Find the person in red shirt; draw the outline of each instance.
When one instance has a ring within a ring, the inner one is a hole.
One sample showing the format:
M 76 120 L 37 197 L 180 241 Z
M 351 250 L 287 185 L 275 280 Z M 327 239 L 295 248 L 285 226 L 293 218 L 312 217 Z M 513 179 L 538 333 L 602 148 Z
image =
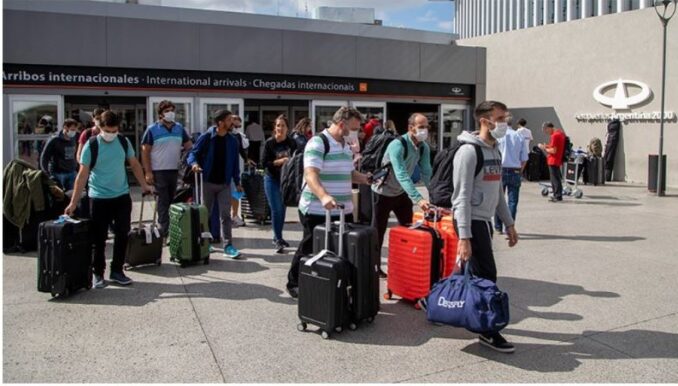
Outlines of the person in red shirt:
M 551 186 L 552 184 L 553 195 L 550 199 L 551 202 L 555 202 L 562 201 L 562 194 L 563 190 L 562 183 L 562 176 L 561 169 L 563 156 L 565 149 L 565 135 L 562 129 L 556 129 L 552 122 L 545 122 L 542 127 L 543 131 L 550 136 L 550 143 L 548 144 L 542 143 L 538 145 L 540 149 L 544 150 L 547 154 L 547 163 L 549 167 Z
M 365 140 L 364 138 L 365 143 L 375 134 L 375 130 L 382 125 L 381 124 L 380 122 L 377 118 L 371 117 L 368 121 L 368 122 L 364 124 L 363 131 L 365 134 Z

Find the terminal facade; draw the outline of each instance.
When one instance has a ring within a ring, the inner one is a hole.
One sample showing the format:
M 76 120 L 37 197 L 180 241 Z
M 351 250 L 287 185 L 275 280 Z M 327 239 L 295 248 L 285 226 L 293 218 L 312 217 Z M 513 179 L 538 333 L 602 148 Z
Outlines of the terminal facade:
M 66 118 L 74 118 L 84 123 L 91 121 L 90 113 L 99 106 L 122 111 L 125 118 L 121 130 L 137 150 L 145 127 L 157 119 L 156 107 L 161 100 L 170 98 L 177 106 L 177 119 L 191 132 L 202 132 L 211 125 L 211 116 L 218 108 L 228 108 L 248 121 L 258 121 L 269 135 L 276 115 L 287 114 L 291 125 L 305 117 L 311 117 L 315 131 L 322 130 L 338 107 L 349 103 L 365 114 L 394 121 L 399 131 L 406 131 L 407 117 L 414 112 L 424 112 L 432 123 L 431 144 L 437 149 L 451 146 L 459 132 L 473 128 L 472 109 L 485 90 L 484 48 L 454 46 L 453 35 L 371 25 L 131 4 L 52 0 L 18 1 L 4 1 L 5 36 L 3 74 L 4 132 L 4 164 L 19 157 L 36 163 L 42 144 Z

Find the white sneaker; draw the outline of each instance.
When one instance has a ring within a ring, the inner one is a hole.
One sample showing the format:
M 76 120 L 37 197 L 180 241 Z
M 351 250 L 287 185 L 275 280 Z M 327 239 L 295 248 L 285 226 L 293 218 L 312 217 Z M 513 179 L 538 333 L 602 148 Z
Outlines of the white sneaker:
M 236 216 L 232 218 L 232 226 L 238 227 L 243 226 L 245 226 L 245 222 L 238 216 Z

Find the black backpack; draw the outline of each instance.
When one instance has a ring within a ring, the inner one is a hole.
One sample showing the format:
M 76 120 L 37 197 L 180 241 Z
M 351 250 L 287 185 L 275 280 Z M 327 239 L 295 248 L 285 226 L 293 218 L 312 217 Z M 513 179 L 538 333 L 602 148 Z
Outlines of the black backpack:
M 294 207 L 298 206 L 303 188 L 304 176 L 304 167 L 303 163 L 304 153 L 304 149 L 297 149 L 290 160 L 284 164 L 281 170 L 281 177 L 280 186 L 284 205 L 287 206 Z M 329 139 L 323 134 L 316 135 L 322 139 L 324 146 L 323 160 L 328 153 L 330 149 Z
M 432 167 L 433 171 L 429 187 L 430 204 L 437 206 L 447 208 L 451 207 L 451 199 L 454 191 L 453 182 L 453 161 L 457 152 L 462 145 L 471 143 L 460 141 L 451 148 L 440 151 L 436 156 Z M 477 161 L 475 172 L 475 177 L 479 174 L 483 167 L 484 162 L 484 158 L 481 147 L 477 144 L 473 144 L 476 153 Z
M 89 170 L 93 170 L 96 164 L 98 156 L 98 143 L 97 136 L 92 136 L 88 139 L 90 147 L 91 159 Z M 125 160 L 127 159 L 128 147 L 128 143 L 126 138 L 120 135 L 117 136 L 117 137 L 124 151 L 125 156 Z
M 384 131 L 383 133 L 374 135 L 368 140 L 363 151 L 360 166 L 360 171 L 364 173 L 373 172 L 381 167 L 381 163 L 387 147 L 389 143 L 398 137 L 397 135 L 389 131 Z M 407 147 L 405 147 L 405 151 L 407 151 Z M 408 155 L 405 152 L 405 157 Z
M 565 136 L 564 150 L 562 160 L 563 163 L 569 162 L 568 161 L 572 153 L 572 150 L 573 146 L 569 136 Z

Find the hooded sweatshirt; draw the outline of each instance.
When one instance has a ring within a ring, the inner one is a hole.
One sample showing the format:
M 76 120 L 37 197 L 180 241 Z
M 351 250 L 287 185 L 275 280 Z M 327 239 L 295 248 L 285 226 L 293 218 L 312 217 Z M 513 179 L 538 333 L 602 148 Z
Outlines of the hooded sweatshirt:
M 504 197 L 501 181 L 502 171 L 502 157 L 496 145 L 490 145 L 478 138 L 478 133 L 463 132 L 456 138 L 461 141 L 480 145 L 484 159 L 484 165 L 479 174 L 474 176 L 477 159 L 474 147 L 470 145 L 461 146 L 454 157 L 453 174 L 453 182 L 454 190 L 452 198 L 454 217 L 458 224 L 459 238 L 464 239 L 472 238 L 471 225 L 471 220 L 489 221 L 496 213 L 507 227 L 514 224 L 513 220 Z

